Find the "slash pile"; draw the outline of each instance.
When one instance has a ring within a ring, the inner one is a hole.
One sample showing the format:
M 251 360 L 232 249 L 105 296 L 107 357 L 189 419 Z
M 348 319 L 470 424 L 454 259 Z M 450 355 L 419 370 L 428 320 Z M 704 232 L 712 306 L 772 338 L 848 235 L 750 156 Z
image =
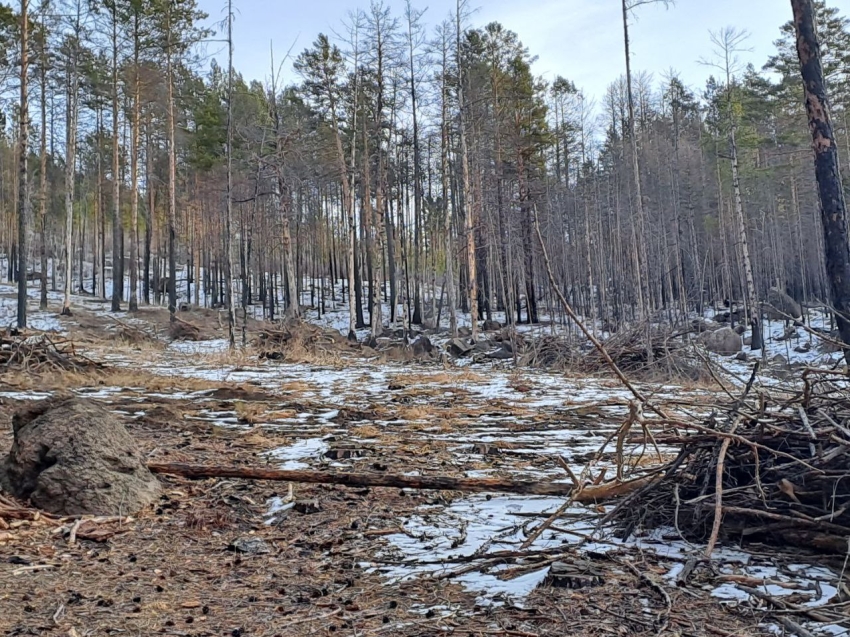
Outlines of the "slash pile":
M 84 356 L 75 350 L 73 342 L 60 336 L 46 333 L 28 333 L 23 332 L 16 334 L 0 334 L 0 371 L 20 370 L 32 373 L 55 371 L 81 371 L 99 369 L 104 366 Z
M 648 485 L 621 500 L 609 516 L 629 535 L 637 528 L 670 527 L 689 540 L 715 542 L 719 537 L 735 541 L 758 540 L 846 555 L 850 536 L 850 380 L 844 372 L 808 370 L 803 376 L 803 391 L 782 400 L 761 392 L 741 398 L 700 424 L 667 420 L 669 434 L 658 437 L 658 441 L 678 447 L 680 452 Z M 719 511 L 721 524 L 714 525 Z

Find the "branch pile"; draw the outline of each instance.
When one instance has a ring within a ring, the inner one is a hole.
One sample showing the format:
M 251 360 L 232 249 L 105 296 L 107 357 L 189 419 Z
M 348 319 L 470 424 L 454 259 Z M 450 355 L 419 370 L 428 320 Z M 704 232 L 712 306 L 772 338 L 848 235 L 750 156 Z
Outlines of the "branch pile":
M 23 332 L 14 335 L 6 334 L 0 335 L 0 367 L 6 371 L 25 371 L 31 373 L 66 371 L 87 371 L 104 368 L 102 364 L 91 360 L 76 351 L 73 342 L 60 336 L 44 333 L 29 333 Z
M 751 539 L 821 550 L 846 555 L 850 533 L 850 386 L 846 374 L 809 370 L 804 377 L 804 391 L 791 399 L 775 399 L 763 393 L 752 399 L 742 398 L 701 424 L 667 421 L 673 433 L 657 437 L 658 442 L 679 446 L 680 452 L 649 485 L 620 501 L 607 519 L 616 521 L 627 536 L 638 527 L 670 527 L 689 540 L 709 542 L 709 554 L 719 537 L 737 541 Z
M 267 358 L 273 360 L 286 360 L 304 353 L 328 352 L 333 350 L 337 344 L 346 342 L 344 338 L 338 331 L 328 330 L 301 320 L 288 320 L 279 324 L 263 325 L 253 342 L 254 347 L 259 351 L 261 358 Z

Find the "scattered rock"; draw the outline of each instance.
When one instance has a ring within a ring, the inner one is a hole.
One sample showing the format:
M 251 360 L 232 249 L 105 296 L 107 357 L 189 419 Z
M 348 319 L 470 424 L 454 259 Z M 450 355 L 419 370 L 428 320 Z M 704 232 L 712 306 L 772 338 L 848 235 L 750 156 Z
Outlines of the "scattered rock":
M 458 329 L 458 335 L 462 337 L 468 337 L 472 335 L 472 331 L 470 327 L 466 326 L 460 326 Z
M 352 447 L 334 447 L 325 452 L 324 457 L 333 460 L 338 460 L 359 458 L 363 456 L 367 453 L 364 449 Z
M 747 337 L 743 338 L 743 345 L 746 346 L 751 346 L 752 344 L 752 338 L 750 337 Z
M 777 354 L 768 360 L 770 364 L 779 367 L 784 367 L 788 365 L 787 359 L 781 354 Z
M 540 586 L 545 587 L 552 587 L 578 589 L 599 586 L 604 583 L 603 572 L 593 567 L 592 562 L 585 560 L 576 560 L 572 563 L 556 562 L 551 565 L 549 572 Z
M 293 507 L 295 511 L 305 515 L 314 514 L 322 511 L 322 508 L 318 500 L 314 499 L 309 500 L 302 500 L 296 501 Z
M 775 337 L 775 341 L 784 341 L 792 338 L 796 338 L 798 335 L 797 329 L 793 326 L 789 326 L 784 329 L 782 334 Z
M 701 334 L 698 338 L 698 342 L 702 344 L 708 351 L 726 356 L 730 356 L 736 354 L 741 351 L 743 344 L 742 337 L 729 327 L 725 327 L 718 330 Z
M 472 345 L 460 338 L 456 338 L 449 341 L 446 346 L 446 351 L 451 355 L 455 357 L 463 357 L 467 355 L 472 351 L 473 347 Z
M 497 321 L 489 320 L 485 320 L 482 325 L 482 330 L 486 332 L 497 331 L 502 330 L 502 325 Z
M 421 357 L 429 355 L 436 350 L 436 349 L 431 340 L 427 336 L 421 335 L 416 338 L 416 340 L 411 345 L 414 356 Z
M 798 353 L 808 353 L 811 349 L 811 341 L 806 341 L 794 348 L 794 351 Z
M 8 488 L 15 496 L 51 513 L 62 515 L 130 515 L 152 503 L 160 495 L 160 484 L 147 468 L 145 458 L 138 445 L 117 417 L 93 401 L 74 397 L 62 397 L 34 404 L 16 413 L 13 418 L 14 440 L 6 464 Z
M 746 326 L 742 324 L 738 324 L 733 328 L 736 333 L 743 336 L 747 329 L 747 326 Z
M 749 357 L 745 352 L 741 351 L 735 356 L 735 359 L 742 362 L 748 362 L 749 358 Z
M 802 308 L 795 300 L 783 291 L 776 288 L 771 288 L 768 292 L 766 301 L 763 305 L 763 309 L 766 315 L 769 320 L 776 320 L 797 319 L 802 316 Z
M 500 348 L 494 351 L 487 354 L 487 358 L 495 360 L 508 360 L 513 358 L 513 354 L 510 348 L 508 343 L 503 343 Z
M 472 454 L 485 455 L 500 455 L 502 452 L 500 448 L 496 445 L 485 443 L 474 443 L 468 452 Z
M 261 538 L 252 536 L 243 536 L 235 540 L 228 547 L 229 550 L 251 555 L 266 554 L 271 553 L 271 548 L 266 541 Z

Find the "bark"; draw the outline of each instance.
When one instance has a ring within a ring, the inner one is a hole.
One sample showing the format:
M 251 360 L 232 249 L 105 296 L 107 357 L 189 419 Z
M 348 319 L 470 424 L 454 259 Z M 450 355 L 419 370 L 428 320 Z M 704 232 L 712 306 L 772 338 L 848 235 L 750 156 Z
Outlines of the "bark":
M 113 29 L 112 38 L 112 184 L 113 188 L 112 215 L 113 231 L 112 260 L 112 274 L 113 282 L 111 311 L 120 311 L 120 305 L 123 295 L 123 269 L 122 232 L 120 212 L 120 188 L 119 173 L 120 167 L 119 144 L 119 102 L 118 79 L 118 24 L 117 8 L 113 5 L 112 20 Z
M 824 240 L 826 267 L 836 319 L 842 341 L 849 347 L 845 349 L 845 357 L 850 365 L 850 242 L 848 238 L 846 204 L 839 167 L 838 149 L 831 120 L 829 103 L 821 58 L 820 46 L 815 25 L 815 11 L 812 0 L 791 0 L 797 37 L 797 47 L 805 93 L 807 113 L 812 137 Z
M 175 318 L 177 302 L 176 285 L 176 144 L 174 90 L 174 85 L 172 51 L 172 41 L 173 35 L 169 8 L 166 17 L 167 41 L 166 65 L 167 103 L 166 107 L 167 119 L 168 179 L 167 240 L 168 277 L 167 286 L 169 315 L 172 322 Z
M 138 310 L 138 219 L 139 199 L 138 176 L 138 160 L 140 137 L 140 54 L 140 17 L 137 10 L 134 15 L 133 37 L 134 41 L 133 50 L 134 59 L 133 76 L 133 91 L 130 170 L 131 186 L 131 230 L 129 311 L 134 312 Z
M 29 122 L 28 99 L 28 0 L 21 0 L 21 33 L 20 52 L 21 56 L 18 155 L 18 229 L 17 252 L 18 262 L 17 323 L 19 328 L 25 328 L 27 324 L 27 273 L 28 237 L 30 210 L 28 171 L 28 126 Z
M 226 134 L 227 162 L 226 208 L 224 236 L 225 266 L 225 281 L 226 287 L 225 294 L 228 319 L 228 327 L 229 347 L 235 350 L 235 311 L 233 299 L 232 224 L 233 210 L 233 174 L 232 157 L 233 135 L 233 111 L 232 107 L 233 95 L 233 77 L 232 2 L 228 0 L 227 10 L 228 62 L 227 97 L 227 129 Z M 170 259 L 174 259 L 172 246 Z M 245 320 L 247 320 L 247 307 L 245 307 Z M 172 271 L 171 276 L 175 276 Z
M 62 315 L 70 315 L 70 297 L 72 289 L 73 221 L 76 167 L 76 156 L 79 80 L 77 69 L 77 44 L 73 43 L 69 55 L 67 75 L 66 130 L 65 186 L 65 279 Z
M 40 299 L 39 306 L 41 310 L 46 310 L 48 305 L 47 290 L 47 245 L 46 226 L 47 198 L 47 99 L 46 95 L 47 85 L 47 67 L 48 63 L 46 49 L 47 43 L 46 28 L 42 20 L 42 28 L 40 54 L 40 67 L 41 129 L 40 151 L 39 228 L 40 239 L 39 243 L 40 253 Z
M 337 473 L 303 470 L 281 470 L 256 467 L 233 467 L 172 463 L 148 463 L 148 469 L 154 473 L 180 476 L 192 479 L 215 478 L 232 478 L 322 484 L 334 484 L 350 487 L 379 487 L 460 491 L 470 493 L 508 493 L 542 495 L 571 496 L 575 491 L 573 485 L 560 482 L 539 482 L 493 478 L 458 478 L 443 476 L 415 476 L 374 473 Z M 631 481 L 587 486 L 576 492 L 573 502 L 590 503 L 629 494 L 647 483 L 647 478 Z

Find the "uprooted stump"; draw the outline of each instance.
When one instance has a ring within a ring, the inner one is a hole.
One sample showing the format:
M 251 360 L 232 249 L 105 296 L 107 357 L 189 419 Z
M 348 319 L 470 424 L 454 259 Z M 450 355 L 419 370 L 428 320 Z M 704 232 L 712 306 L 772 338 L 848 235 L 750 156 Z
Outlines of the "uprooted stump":
M 160 484 L 148 469 L 135 441 L 116 417 L 95 402 L 72 397 L 62 397 L 35 404 L 16 413 L 13 418 L 14 441 L 8 457 L 0 467 L 0 474 L 5 473 L 5 485 L 17 499 L 30 500 L 35 507 L 60 515 L 125 515 L 134 513 L 154 501 L 159 496 Z

